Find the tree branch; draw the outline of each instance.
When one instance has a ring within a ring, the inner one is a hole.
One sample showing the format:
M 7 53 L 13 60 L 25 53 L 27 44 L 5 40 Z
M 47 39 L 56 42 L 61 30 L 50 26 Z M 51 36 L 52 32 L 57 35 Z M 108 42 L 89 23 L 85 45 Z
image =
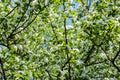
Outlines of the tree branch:
M 113 57 L 113 62 L 115 62 L 116 58 L 119 56 L 120 50 L 116 53 L 116 54 L 114 58 Z
M 63 70 L 68 63 L 70 62 L 71 58 L 71 56 L 64 64 L 61 68 L 62 72 Z M 57 80 L 59 80 L 60 72 L 59 72 L 57 76 Z
M 85 63 L 87 63 L 88 59 L 89 61 L 90 56 L 93 51 L 95 46 L 93 44 L 92 48 L 88 51 L 88 54 L 84 62 Z
M 52 30 L 54 34 L 56 41 L 57 42 L 58 42 L 58 38 L 55 31 L 54 26 L 52 24 L 51 22 L 51 24 Z
M 9 16 L 18 6 L 16 6 L 6 15 L 5 16 L 5 17 Z M 6 19 L 4 18 L 1 22 L 0 24 L 2 24 L 2 22 Z
M 115 64 L 115 60 L 119 54 L 120 50 L 119 50 L 113 60 L 110 59 L 108 55 L 107 57 L 107 53 L 101 46 L 101 48 L 104 52 L 107 58 L 113 65 L 120 73 L 120 68 Z
M 64 18 L 64 25 L 65 37 L 65 41 L 66 45 L 65 52 L 67 56 L 67 60 L 69 60 L 68 48 L 67 47 L 68 43 L 67 34 L 66 22 L 66 18 Z M 68 74 L 69 78 L 68 76 L 69 80 L 71 80 L 71 71 L 70 60 L 68 63 Z M 65 0 L 63 0 L 63 13 L 64 13 L 66 8 L 65 5 Z
M 103 63 L 107 61 L 107 59 L 99 62 L 94 62 L 84 65 L 86 66 L 90 66 L 99 64 Z
M 2 73 L 4 80 L 7 80 L 5 73 L 5 71 L 3 67 L 3 63 L 1 58 L 0 57 L 0 62 Z
M 19 31 L 14 33 L 12 32 L 13 33 L 8 36 L 8 39 L 16 35 L 17 34 L 21 33 L 23 31 L 33 23 L 36 19 L 40 12 L 41 12 L 49 5 L 44 6 L 40 11 L 39 9 L 39 11 L 31 21 L 29 22 L 28 23 L 25 27 L 23 27 L 25 23 L 29 20 L 29 19 L 24 22 L 20 27 L 22 27 L 24 28 L 20 30 Z
M 26 13 L 30 4 L 30 0 L 29 1 L 28 5 L 20 19 L 18 23 L 15 27 L 12 32 L 16 31 L 18 28 L 21 28 L 19 27 L 18 27 L 21 21 L 24 17 L 24 16 Z

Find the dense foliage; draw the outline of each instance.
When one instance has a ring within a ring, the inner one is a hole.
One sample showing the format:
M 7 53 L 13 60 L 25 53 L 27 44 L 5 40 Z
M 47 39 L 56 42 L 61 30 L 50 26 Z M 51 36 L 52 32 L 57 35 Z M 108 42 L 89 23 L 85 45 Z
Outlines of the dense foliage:
M 0 0 L 0 80 L 119 80 L 120 78 L 120 0 Z

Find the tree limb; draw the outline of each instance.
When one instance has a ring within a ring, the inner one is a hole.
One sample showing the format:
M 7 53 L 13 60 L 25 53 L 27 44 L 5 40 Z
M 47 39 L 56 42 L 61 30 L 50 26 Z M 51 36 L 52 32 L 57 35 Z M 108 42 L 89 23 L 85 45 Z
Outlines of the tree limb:
M 7 80 L 5 73 L 5 71 L 3 67 L 3 63 L 1 57 L 0 59 L 0 63 L 2 72 L 3 78 L 5 80 Z

